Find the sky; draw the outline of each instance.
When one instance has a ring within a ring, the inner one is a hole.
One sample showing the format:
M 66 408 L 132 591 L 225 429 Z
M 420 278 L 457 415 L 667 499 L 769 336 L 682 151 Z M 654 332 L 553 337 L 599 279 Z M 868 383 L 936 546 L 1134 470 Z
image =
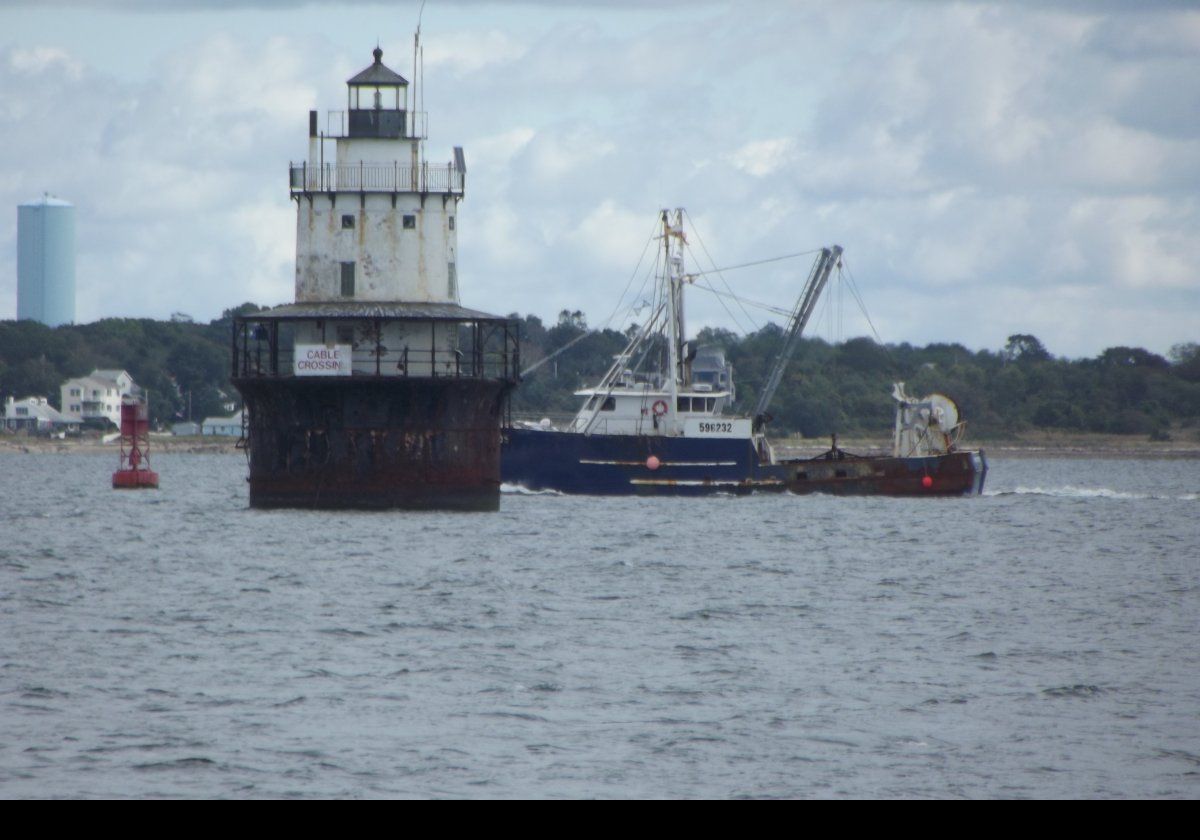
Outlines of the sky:
M 289 198 L 286 166 L 307 156 L 307 113 L 344 108 L 346 79 L 370 64 L 377 42 L 391 67 L 411 79 L 413 34 L 420 13 L 429 160 L 450 161 L 453 146 L 464 146 L 469 174 L 457 230 L 462 304 L 498 314 L 533 314 L 554 323 L 560 310 L 582 310 L 594 327 L 608 322 L 651 235 L 659 208 L 686 207 L 703 250 L 721 267 L 838 244 L 871 322 L 861 317 L 845 284 L 830 289 L 809 334 L 835 340 L 876 333 L 887 343 L 953 342 L 998 351 L 1012 333 L 1035 334 L 1055 356 L 1089 358 L 1114 345 L 1140 346 L 1161 354 L 1200 333 L 1200 3 L 1145 0 L 967 1 L 656 0 L 539 2 L 435 0 L 383 3 L 280 0 L 0 0 L 0 236 L 0 320 L 16 317 L 16 205 L 49 193 L 76 205 L 77 318 L 190 316 L 204 322 L 241 303 L 279 304 L 294 298 L 295 205 Z M 724 274 L 736 294 L 790 308 L 810 268 L 807 257 Z M 688 298 L 689 325 L 753 331 L 774 317 L 697 291 Z

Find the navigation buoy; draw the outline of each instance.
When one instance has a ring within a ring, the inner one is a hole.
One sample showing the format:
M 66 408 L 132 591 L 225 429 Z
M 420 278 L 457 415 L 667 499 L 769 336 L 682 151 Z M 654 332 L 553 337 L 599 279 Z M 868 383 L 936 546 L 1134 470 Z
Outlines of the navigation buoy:
M 922 486 L 927 489 L 931 488 L 933 485 L 933 480 L 931 476 L 926 475 L 922 479 Z
M 112 475 L 112 487 L 118 489 L 158 488 L 158 474 L 150 469 L 148 447 L 149 422 L 147 401 L 143 396 L 128 395 L 122 398 L 120 414 L 121 419 L 120 458 L 120 468 Z
M 646 461 L 646 466 L 649 470 L 653 471 L 658 469 L 661 463 L 659 459 L 655 455 L 650 455 Z

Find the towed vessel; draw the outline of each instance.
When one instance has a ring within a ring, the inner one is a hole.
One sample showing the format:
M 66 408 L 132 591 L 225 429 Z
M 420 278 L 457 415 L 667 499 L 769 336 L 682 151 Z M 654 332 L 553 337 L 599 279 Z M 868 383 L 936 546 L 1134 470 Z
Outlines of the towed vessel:
M 907 394 L 901 381 L 893 386 L 896 413 L 892 452 L 856 454 L 839 448 L 835 435 L 828 451 L 812 459 L 779 457 L 766 434 L 769 405 L 831 273 L 840 264 L 842 249 L 837 245 L 820 250 L 792 313 L 780 349 L 751 415 L 728 414 L 736 397 L 733 371 L 720 350 L 697 347 L 685 340 L 683 297 L 689 277 L 684 270 L 683 210 L 661 213 L 662 266 L 651 316 L 627 344 L 598 384 L 575 393 L 584 401 L 572 421 L 561 430 L 548 421 L 509 423 L 502 433 L 501 472 L 504 483 L 532 490 L 572 494 L 700 495 L 718 493 L 783 492 L 882 495 L 956 496 L 981 493 L 988 465 L 983 453 L 958 448 L 965 427 L 954 401 L 942 395 L 915 398 Z

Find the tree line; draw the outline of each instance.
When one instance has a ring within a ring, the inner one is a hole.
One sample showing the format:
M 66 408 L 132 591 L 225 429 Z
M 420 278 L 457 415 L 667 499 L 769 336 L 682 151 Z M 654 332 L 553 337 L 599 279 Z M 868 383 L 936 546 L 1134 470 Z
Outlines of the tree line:
M 891 382 L 903 379 L 910 394 L 945 393 L 958 403 L 973 435 L 999 438 L 1033 429 L 1145 435 L 1158 439 L 1200 434 L 1200 343 L 1176 344 L 1166 358 L 1137 347 L 1110 347 L 1092 359 L 1055 358 L 1034 335 L 1012 335 L 1002 348 L 972 351 L 960 344 L 880 344 L 864 337 L 833 344 L 817 338 L 802 340 L 770 407 L 772 433 L 822 437 L 831 434 L 881 434 L 892 428 Z M 169 320 L 116 319 L 52 328 L 30 321 L 0 321 L 0 399 L 45 396 L 59 409 L 59 387 L 68 378 L 86 375 L 96 368 L 127 370 L 139 385 L 149 390 L 152 423 L 166 425 L 189 414 L 194 420 L 227 413 L 226 405 L 239 399 L 229 380 L 232 318 L 262 309 L 248 302 L 205 324 L 178 313 Z M 580 403 L 573 391 L 597 382 L 628 340 L 628 333 L 610 329 L 589 331 L 584 313 L 563 311 L 551 326 L 534 315 L 510 315 L 521 322 L 521 356 L 525 367 L 554 356 L 524 379 L 511 400 L 514 413 L 529 415 L 574 413 Z M 737 391 L 736 412 L 750 411 L 784 337 L 781 327 L 771 324 L 742 337 L 724 329 L 702 329 L 692 344 L 721 348 L 733 365 Z
M 1034 335 L 1011 335 L 1003 348 L 973 351 L 960 344 L 881 344 L 864 337 L 833 344 L 818 338 L 802 339 L 769 409 L 772 433 L 822 437 L 833 433 L 877 435 L 891 430 L 894 409 L 890 394 L 893 381 L 904 381 L 909 394 L 943 393 L 956 401 L 974 436 L 1004 437 L 1035 429 L 1139 435 L 1165 440 L 1176 434 L 1200 434 L 1200 344 L 1192 342 L 1175 345 L 1167 358 L 1137 347 L 1110 347 L 1092 359 L 1055 358 Z M 596 382 L 627 341 L 627 335 L 611 329 L 588 333 L 581 313 L 564 311 L 551 327 L 533 315 L 522 318 L 522 360 L 526 367 L 578 341 L 524 380 L 512 403 L 515 413 L 574 412 L 580 403 L 572 391 Z M 720 347 L 733 366 L 737 391 L 736 412 L 750 412 L 784 339 L 782 327 L 771 324 L 743 337 L 724 329 L 704 328 L 692 344 Z
M 206 417 L 228 415 L 227 404 L 241 402 L 230 382 L 232 318 L 263 308 L 249 303 L 225 311 L 221 317 L 208 323 L 196 323 L 189 316 L 176 312 L 169 321 L 146 319 L 105 319 L 92 323 L 51 328 L 34 321 L 0 321 L 0 399 L 45 396 L 60 411 L 60 387 L 66 379 L 84 376 L 96 369 L 127 370 L 139 387 L 148 390 L 151 423 L 159 427 L 189 417 L 199 422 Z

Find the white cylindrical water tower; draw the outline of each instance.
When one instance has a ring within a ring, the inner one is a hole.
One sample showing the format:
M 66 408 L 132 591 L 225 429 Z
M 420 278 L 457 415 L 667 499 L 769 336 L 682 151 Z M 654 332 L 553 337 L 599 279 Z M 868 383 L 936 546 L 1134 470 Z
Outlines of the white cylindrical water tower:
M 19 320 L 35 320 L 52 327 L 73 323 L 75 319 L 75 240 L 74 206 L 67 202 L 46 195 L 41 198 L 18 206 L 18 289 L 17 316 Z

